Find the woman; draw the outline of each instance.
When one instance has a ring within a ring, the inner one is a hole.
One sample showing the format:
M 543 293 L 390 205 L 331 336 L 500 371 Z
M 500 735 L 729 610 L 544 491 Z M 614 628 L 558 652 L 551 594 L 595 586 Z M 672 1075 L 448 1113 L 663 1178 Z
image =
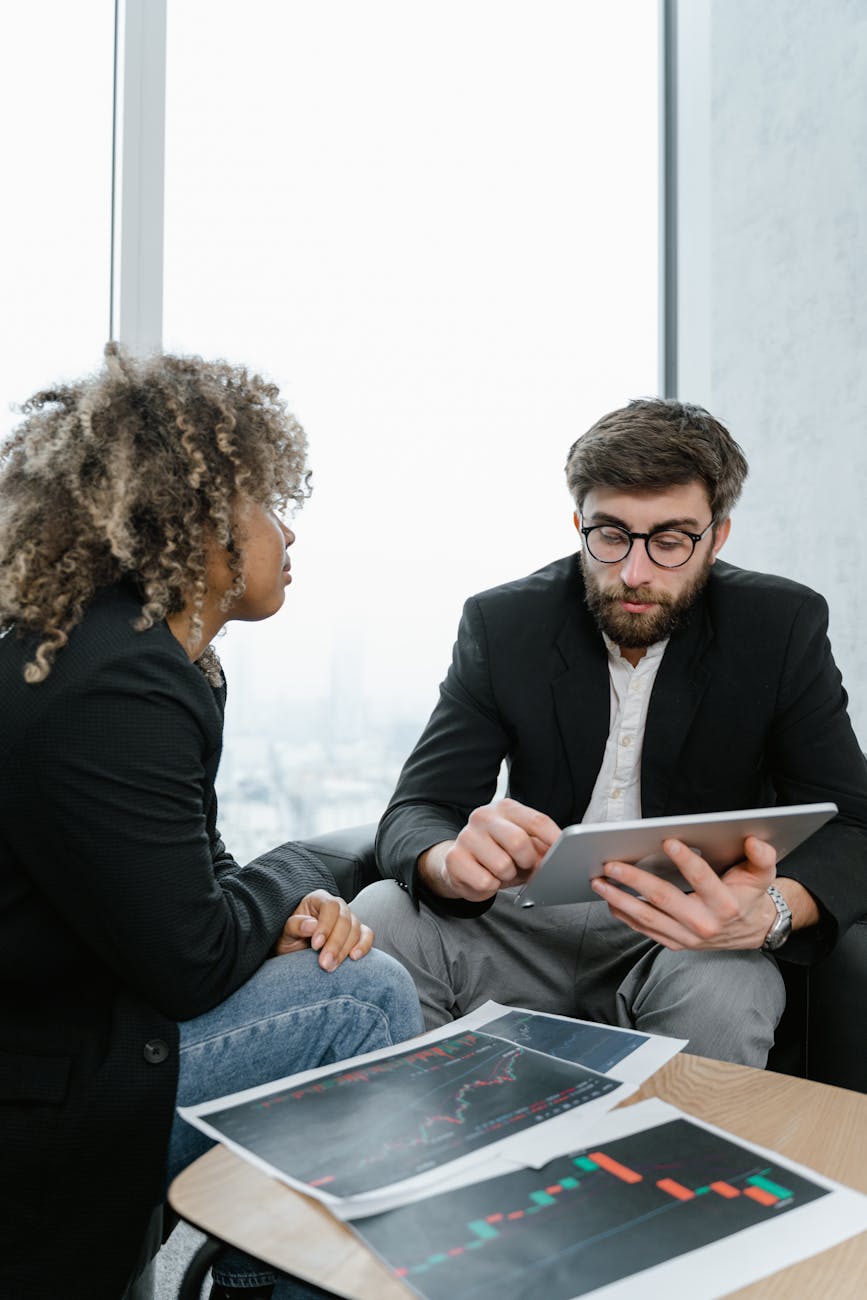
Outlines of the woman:
M 0 1088 L 4 1204 L 0 1216 L 0 1294 L 7 1300 L 118 1300 L 133 1266 L 151 1210 L 163 1197 L 167 1178 L 206 1147 L 200 1134 L 173 1118 L 173 1108 L 398 1041 L 422 1029 L 410 977 L 383 954 L 369 952 L 373 935 L 353 917 L 324 867 L 298 847 L 286 844 L 240 869 L 217 833 L 214 781 L 220 754 L 225 688 L 211 641 L 228 621 L 269 618 L 284 604 L 293 534 L 275 513 L 307 496 L 306 439 L 273 386 L 237 367 L 169 355 L 135 362 L 110 345 L 102 374 L 38 394 L 23 408 L 25 419 L 3 448 L 0 472 L 0 679 L 4 716 L 0 742 Z M 274 1273 L 240 1256 L 215 1273 L 215 1294 L 268 1292 Z M 281 1280 L 274 1296 L 295 1293 Z

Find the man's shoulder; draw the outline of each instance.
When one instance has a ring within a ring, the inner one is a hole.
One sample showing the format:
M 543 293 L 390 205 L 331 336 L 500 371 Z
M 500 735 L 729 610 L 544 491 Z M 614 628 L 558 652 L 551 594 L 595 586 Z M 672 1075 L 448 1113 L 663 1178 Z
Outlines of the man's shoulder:
M 574 553 L 554 561 L 523 577 L 485 590 L 469 598 L 465 606 L 465 616 L 473 620 L 480 617 L 489 638 L 507 637 L 512 651 L 516 650 L 519 642 L 525 640 L 535 645 L 555 639 L 566 622 L 583 608 L 583 582 L 578 555 Z
M 584 593 L 578 555 L 574 553 L 556 560 L 525 576 L 490 588 L 476 594 L 470 599 L 488 611 L 500 610 L 525 612 L 532 607 L 554 609 L 571 604 Z
M 804 604 L 813 603 L 817 610 L 825 607 L 824 598 L 809 586 L 783 576 L 744 569 L 719 560 L 712 569 L 707 588 L 709 597 L 716 606 L 729 612 L 741 611 L 755 616 L 770 615 L 777 617 L 787 612 L 793 616 Z

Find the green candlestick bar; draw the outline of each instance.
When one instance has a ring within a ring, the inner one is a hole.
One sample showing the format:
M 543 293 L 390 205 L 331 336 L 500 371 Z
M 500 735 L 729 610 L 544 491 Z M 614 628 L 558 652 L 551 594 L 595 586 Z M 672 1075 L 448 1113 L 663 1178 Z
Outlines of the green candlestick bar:
M 546 1191 L 535 1191 L 530 1194 L 530 1199 L 536 1204 L 540 1206 L 550 1205 L 556 1203 L 556 1197 L 549 1195 Z
M 789 1190 L 760 1175 L 748 1177 L 747 1182 L 755 1186 L 759 1187 L 780 1199 L 784 1199 L 791 1198 L 794 1194 Z
M 582 1156 L 573 1158 L 573 1163 L 579 1168 L 588 1172 L 594 1171 L 598 1168 L 597 1164 L 587 1157 Z
M 495 1228 L 483 1220 L 476 1220 L 468 1224 L 469 1229 L 482 1239 L 487 1239 L 496 1238 L 499 1234 Z

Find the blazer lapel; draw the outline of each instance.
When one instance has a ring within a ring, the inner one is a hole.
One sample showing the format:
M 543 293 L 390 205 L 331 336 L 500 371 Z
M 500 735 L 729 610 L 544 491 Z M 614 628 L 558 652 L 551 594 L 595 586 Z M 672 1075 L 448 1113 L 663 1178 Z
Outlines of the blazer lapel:
M 653 689 L 648 711 L 641 766 L 642 814 L 646 817 L 675 814 L 680 810 L 668 807 L 670 788 L 677 769 L 681 750 L 710 677 L 705 654 L 713 636 L 705 601 L 702 596 L 693 609 L 685 626 L 673 634 L 663 657 Z
M 579 594 L 555 642 L 552 687 L 556 719 L 571 775 L 571 783 L 575 801 L 572 816 L 579 819 L 589 802 L 602 761 L 610 725 L 610 689 L 607 656 L 604 642 Z

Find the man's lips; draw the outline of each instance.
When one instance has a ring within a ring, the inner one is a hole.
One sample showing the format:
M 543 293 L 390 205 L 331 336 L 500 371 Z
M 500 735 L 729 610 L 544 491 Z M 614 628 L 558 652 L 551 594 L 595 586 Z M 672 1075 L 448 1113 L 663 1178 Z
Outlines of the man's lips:
M 656 602 L 640 602 L 620 601 L 621 608 L 627 612 L 632 613 L 643 613 L 655 608 Z

